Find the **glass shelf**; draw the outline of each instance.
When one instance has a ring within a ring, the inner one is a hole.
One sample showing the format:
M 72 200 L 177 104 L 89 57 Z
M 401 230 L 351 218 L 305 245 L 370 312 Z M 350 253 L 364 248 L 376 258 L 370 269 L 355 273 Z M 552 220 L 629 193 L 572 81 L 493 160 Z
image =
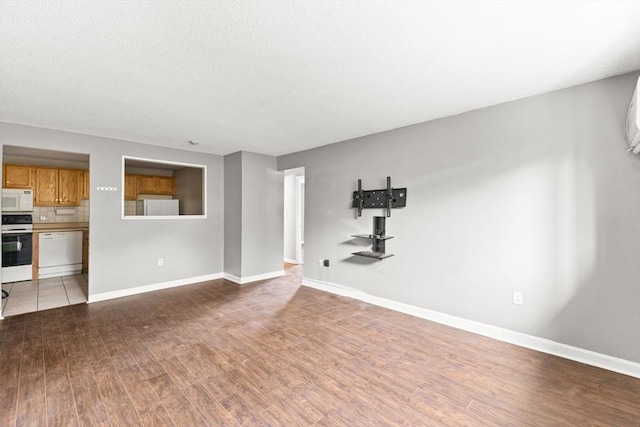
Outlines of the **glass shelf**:
M 365 234 L 359 234 L 357 235 L 353 235 L 350 237 L 364 238 L 382 240 L 387 240 L 395 237 L 393 236 L 385 235 Z
M 353 255 L 365 257 L 376 259 L 384 259 L 393 256 L 393 254 L 384 253 L 368 251 L 362 251 L 358 252 L 355 252 L 351 254 Z

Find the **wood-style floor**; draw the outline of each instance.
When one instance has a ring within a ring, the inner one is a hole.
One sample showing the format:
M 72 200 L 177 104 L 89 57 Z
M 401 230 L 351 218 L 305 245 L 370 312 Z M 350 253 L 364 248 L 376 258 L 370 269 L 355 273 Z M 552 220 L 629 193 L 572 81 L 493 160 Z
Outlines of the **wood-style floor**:
M 640 426 L 640 380 L 507 344 L 364 303 L 301 287 L 298 268 L 288 267 L 288 276 L 243 287 L 221 280 L 88 305 L 84 304 L 16 316 L 0 321 L 0 426 L 122 426 L 137 425 L 160 426 L 236 425 L 265 426 L 435 426 L 439 425 Z

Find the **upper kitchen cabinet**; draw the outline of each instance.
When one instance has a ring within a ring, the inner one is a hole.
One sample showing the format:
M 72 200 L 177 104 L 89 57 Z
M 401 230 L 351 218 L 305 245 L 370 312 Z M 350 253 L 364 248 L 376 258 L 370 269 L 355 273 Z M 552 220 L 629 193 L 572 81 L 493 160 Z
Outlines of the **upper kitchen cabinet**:
M 142 175 L 138 175 L 137 186 L 137 193 L 140 194 L 169 195 L 175 195 L 176 181 L 174 177 Z
M 35 190 L 34 205 L 39 206 L 79 206 L 82 193 L 82 183 L 84 171 L 79 170 L 75 170 L 44 168 L 35 168 Z
M 83 171 L 82 174 L 82 199 L 89 199 L 90 191 L 90 186 L 89 171 Z
M 3 174 L 4 178 L 3 185 L 4 188 L 29 189 L 34 189 L 34 168 L 30 166 L 5 164 L 7 165 L 3 165 Z
M 124 200 L 137 200 L 137 194 L 138 196 L 137 187 L 137 175 L 129 174 L 125 174 L 125 189 Z

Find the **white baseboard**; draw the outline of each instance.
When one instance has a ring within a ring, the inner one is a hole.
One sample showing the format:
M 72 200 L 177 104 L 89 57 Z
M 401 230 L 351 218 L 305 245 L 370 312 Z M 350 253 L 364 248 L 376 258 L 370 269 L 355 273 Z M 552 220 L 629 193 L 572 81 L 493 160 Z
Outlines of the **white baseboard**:
M 282 260 L 286 263 L 294 264 L 298 264 L 297 260 L 289 258 L 285 258 Z
M 514 331 L 422 308 L 367 294 L 361 291 L 335 284 L 307 278 L 303 278 L 302 285 L 335 294 L 352 298 L 372 304 L 463 330 L 475 333 L 505 342 L 567 359 L 634 377 L 640 379 L 640 363 L 637 363 L 572 346 Z
M 222 274 L 224 278 L 238 284 L 242 285 L 257 281 L 269 279 L 284 276 L 285 274 L 284 270 L 279 270 L 273 272 L 250 276 L 240 278 L 240 277 L 226 273 Z
M 223 273 L 216 273 L 171 281 L 148 285 L 115 291 L 89 295 L 88 303 L 92 303 L 123 297 L 170 288 L 193 284 L 223 278 Z

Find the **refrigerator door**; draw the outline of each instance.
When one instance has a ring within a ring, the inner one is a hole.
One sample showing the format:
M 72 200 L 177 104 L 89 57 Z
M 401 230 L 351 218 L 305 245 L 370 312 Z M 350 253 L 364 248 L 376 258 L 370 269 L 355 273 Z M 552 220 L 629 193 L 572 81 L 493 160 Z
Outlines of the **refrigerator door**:
M 179 215 L 179 200 L 153 200 L 143 200 L 143 215 L 148 216 L 162 216 Z

